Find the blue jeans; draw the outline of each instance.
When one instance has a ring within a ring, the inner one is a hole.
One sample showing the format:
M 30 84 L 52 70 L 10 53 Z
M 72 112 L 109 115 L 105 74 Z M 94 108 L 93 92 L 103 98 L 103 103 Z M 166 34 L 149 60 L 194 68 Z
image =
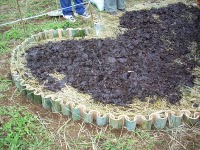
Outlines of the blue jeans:
M 116 9 L 122 9 L 120 10 L 125 9 L 125 0 L 105 0 L 104 3 L 106 12 L 114 12 L 118 10 Z
M 73 14 L 71 0 L 60 0 L 61 5 L 62 9 L 63 15 L 72 15 Z M 80 3 L 83 3 L 83 0 L 74 0 L 75 5 L 78 5 L 76 6 L 75 7 L 75 11 L 80 15 L 82 15 L 85 11 L 84 5 Z

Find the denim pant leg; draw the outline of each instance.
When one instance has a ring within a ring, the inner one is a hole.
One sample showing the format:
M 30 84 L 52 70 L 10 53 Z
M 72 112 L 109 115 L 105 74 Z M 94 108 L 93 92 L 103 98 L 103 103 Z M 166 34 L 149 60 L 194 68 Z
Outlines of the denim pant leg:
M 83 3 L 83 0 L 74 0 L 74 2 L 76 6 L 75 7 L 76 13 L 79 13 L 77 14 L 82 15 L 85 11 L 84 5 L 80 3 Z
M 105 0 L 104 3 L 106 13 L 107 12 L 112 12 L 117 11 L 117 0 Z
M 117 0 L 117 9 L 121 9 L 119 10 L 125 9 L 125 0 Z
M 63 15 L 72 15 L 73 14 L 71 0 L 60 0 L 60 2 L 62 10 Z

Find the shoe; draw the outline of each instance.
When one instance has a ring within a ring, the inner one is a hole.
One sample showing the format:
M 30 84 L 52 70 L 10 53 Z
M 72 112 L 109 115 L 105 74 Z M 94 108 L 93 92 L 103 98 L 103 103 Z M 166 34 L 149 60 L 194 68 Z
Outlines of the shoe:
M 117 11 L 112 11 L 114 12 L 108 12 L 108 14 L 113 15 L 117 15 Z
M 63 17 L 71 22 L 75 22 L 76 21 L 74 17 L 71 15 L 63 15 Z
M 127 12 L 126 11 L 125 9 L 119 9 L 119 11 L 123 12 Z
M 78 15 L 86 19 L 90 18 L 91 16 L 89 13 L 85 12 L 81 15 Z

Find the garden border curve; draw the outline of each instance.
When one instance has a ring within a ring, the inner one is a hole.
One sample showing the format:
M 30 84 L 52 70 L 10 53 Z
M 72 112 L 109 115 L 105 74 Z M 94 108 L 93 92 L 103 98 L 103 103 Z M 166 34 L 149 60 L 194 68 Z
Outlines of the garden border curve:
M 30 85 L 26 83 L 26 81 L 22 78 L 17 70 L 18 52 L 21 51 L 25 51 L 25 47 L 33 42 L 37 42 L 49 39 L 66 38 L 82 37 L 90 33 L 96 31 L 92 28 L 87 28 L 81 29 L 79 28 L 75 29 L 69 28 L 65 30 L 64 29 L 50 30 L 42 32 L 35 34 L 28 38 L 20 45 L 13 49 L 11 53 L 11 68 L 10 66 L 12 78 L 17 88 L 23 95 L 27 95 L 29 99 L 37 103 L 42 105 L 44 109 L 52 109 L 53 112 L 57 112 L 61 113 L 66 116 L 72 117 L 74 121 L 83 119 L 84 122 L 89 123 L 96 123 L 99 127 L 104 126 L 108 124 L 112 127 L 118 129 L 123 127 L 127 128 L 127 130 L 131 131 L 135 130 L 137 124 L 141 129 L 145 130 L 149 130 L 153 127 L 157 129 L 163 129 L 167 126 L 170 128 L 177 127 L 183 123 L 183 122 L 192 125 L 199 123 L 200 119 L 200 111 L 192 112 L 188 110 L 183 110 L 176 112 L 169 110 L 163 110 L 150 114 L 147 118 L 142 115 L 136 115 L 132 121 L 127 115 L 123 114 L 118 116 L 115 116 L 111 113 L 102 114 L 96 110 L 87 111 L 85 105 L 77 105 L 73 102 L 64 103 L 62 100 L 51 97 L 42 93 L 38 93 L 37 90 Z

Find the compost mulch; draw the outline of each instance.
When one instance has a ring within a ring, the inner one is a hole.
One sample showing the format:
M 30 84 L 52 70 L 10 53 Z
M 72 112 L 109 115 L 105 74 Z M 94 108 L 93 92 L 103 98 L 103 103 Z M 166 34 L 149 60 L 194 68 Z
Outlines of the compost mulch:
M 103 39 L 84 39 L 78 40 L 60 41 L 55 43 L 51 42 L 33 47 L 28 50 L 26 56 L 27 62 L 27 66 L 33 74 L 46 89 L 57 92 L 66 85 L 76 88 L 82 92 L 91 94 L 93 98 L 106 104 L 124 105 L 133 103 L 133 98 L 137 98 L 144 102 L 146 97 L 155 97 L 166 98 L 170 103 L 174 104 L 181 100 L 182 96 L 179 88 L 183 86 L 192 87 L 194 84 L 194 77 L 192 74 L 193 69 L 199 64 L 195 61 L 194 57 L 199 55 L 200 45 L 200 14 L 197 8 L 180 3 L 176 3 L 160 9 L 153 8 L 150 10 L 145 10 L 126 12 L 120 19 L 120 26 L 128 29 L 122 34 L 118 35 L 116 39 L 109 38 Z M 66 76 L 60 80 L 49 75 L 56 72 Z

